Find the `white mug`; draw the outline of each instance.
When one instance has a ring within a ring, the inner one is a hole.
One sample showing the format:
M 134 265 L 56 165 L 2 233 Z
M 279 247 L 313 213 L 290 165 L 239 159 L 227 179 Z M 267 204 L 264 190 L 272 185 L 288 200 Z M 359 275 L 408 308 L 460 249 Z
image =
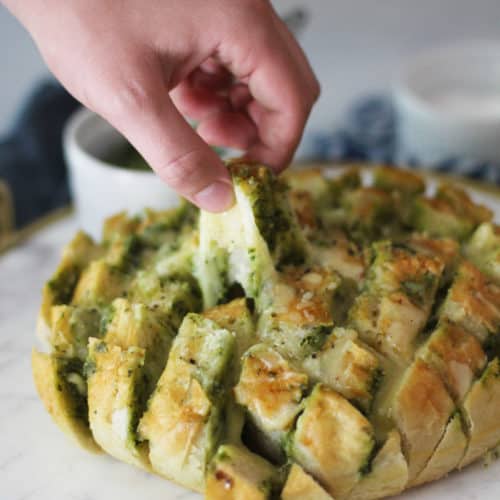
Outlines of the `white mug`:
M 153 172 L 122 168 L 118 165 L 114 165 L 104 160 L 113 152 L 126 146 L 126 141 L 120 133 L 98 115 L 84 108 L 77 111 L 69 120 L 64 130 L 63 141 L 64 152 L 69 171 L 69 180 L 74 203 L 81 228 L 95 238 L 100 239 L 103 220 L 111 215 L 124 210 L 132 214 L 138 213 L 146 207 L 159 210 L 173 207 L 179 204 L 180 199 L 176 192 L 159 179 Z

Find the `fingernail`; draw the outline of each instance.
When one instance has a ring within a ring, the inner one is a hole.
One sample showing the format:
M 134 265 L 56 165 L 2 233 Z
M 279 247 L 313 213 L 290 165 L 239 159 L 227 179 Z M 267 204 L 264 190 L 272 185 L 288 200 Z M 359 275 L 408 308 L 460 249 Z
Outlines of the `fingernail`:
M 234 203 L 234 195 L 232 185 L 228 183 L 220 181 L 216 181 L 193 196 L 193 201 L 201 208 L 213 212 L 220 212 L 229 209 Z

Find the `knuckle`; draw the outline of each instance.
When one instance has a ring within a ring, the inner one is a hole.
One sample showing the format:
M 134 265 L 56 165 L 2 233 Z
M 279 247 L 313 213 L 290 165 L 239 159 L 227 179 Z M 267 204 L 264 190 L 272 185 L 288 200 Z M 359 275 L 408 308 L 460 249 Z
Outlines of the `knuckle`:
M 129 114 L 144 111 L 148 111 L 154 109 L 154 101 L 153 94 L 145 83 L 140 78 L 131 78 L 117 84 L 110 105 L 112 113 L 121 114 Z
M 163 165 L 159 167 L 159 174 L 164 181 L 172 187 L 186 195 L 191 195 L 199 191 L 203 186 L 203 172 L 200 172 L 200 159 L 202 154 L 198 149 L 193 149 L 182 153 L 175 157 L 170 159 Z

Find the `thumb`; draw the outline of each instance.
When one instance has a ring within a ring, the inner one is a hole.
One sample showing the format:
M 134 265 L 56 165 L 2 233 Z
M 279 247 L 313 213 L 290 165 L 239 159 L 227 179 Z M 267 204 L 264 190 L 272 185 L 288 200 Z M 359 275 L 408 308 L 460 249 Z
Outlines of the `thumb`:
M 139 85 L 129 81 L 124 88 L 114 95 L 112 102 L 107 105 L 104 114 L 105 118 L 127 138 L 142 155 L 161 179 L 180 194 L 201 208 L 215 213 L 229 208 L 235 202 L 230 177 L 224 164 L 211 148 L 200 138 L 175 107 L 163 85 Z

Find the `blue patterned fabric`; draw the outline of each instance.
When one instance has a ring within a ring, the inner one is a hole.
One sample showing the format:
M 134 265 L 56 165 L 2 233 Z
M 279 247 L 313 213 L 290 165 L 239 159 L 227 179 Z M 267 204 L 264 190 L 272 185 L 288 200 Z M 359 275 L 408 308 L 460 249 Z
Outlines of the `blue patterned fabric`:
M 55 80 L 46 80 L 37 85 L 20 110 L 9 133 L 4 138 L 0 137 L 0 179 L 6 182 L 13 199 L 16 229 L 23 227 L 40 217 L 68 204 L 70 197 L 62 148 L 62 131 L 66 121 L 79 105 Z
M 404 164 L 398 156 L 397 145 L 397 117 L 391 99 L 384 95 L 374 95 L 362 99 L 353 106 L 347 113 L 342 127 L 330 133 L 326 132 L 313 136 L 310 150 L 315 161 L 358 161 L 399 165 Z M 471 159 L 457 158 L 450 158 L 437 165 L 432 166 L 432 170 L 442 173 L 451 173 L 500 185 L 500 165 L 489 164 Z M 428 166 L 420 165 L 416 159 L 410 159 L 404 162 L 405 166 L 418 169 L 424 167 L 428 170 Z

